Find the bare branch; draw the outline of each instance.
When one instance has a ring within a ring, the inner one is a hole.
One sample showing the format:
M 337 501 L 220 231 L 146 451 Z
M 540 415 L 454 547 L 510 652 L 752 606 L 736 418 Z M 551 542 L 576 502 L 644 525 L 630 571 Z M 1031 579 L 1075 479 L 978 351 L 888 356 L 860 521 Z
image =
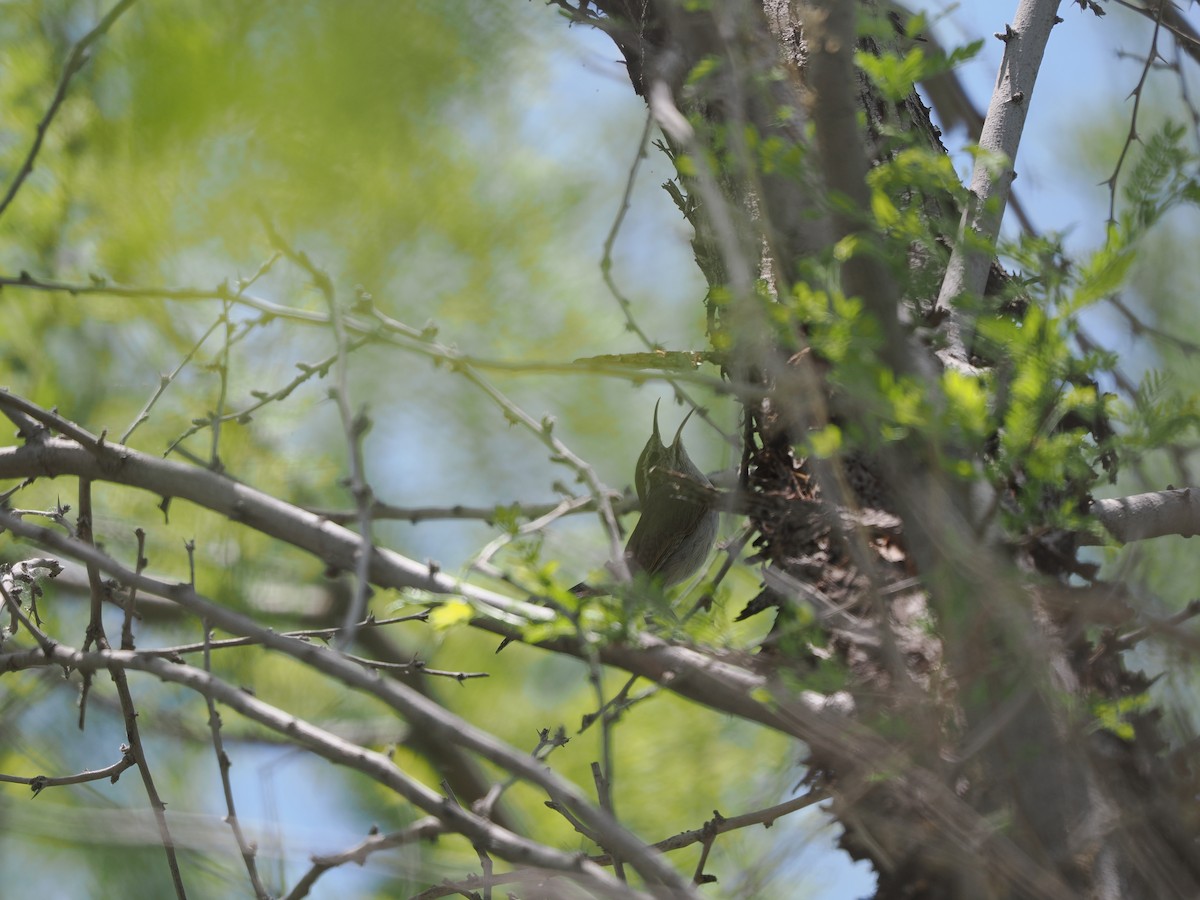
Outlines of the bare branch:
M 258 645 L 258 641 L 251 637 L 237 638 L 200 642 L 140 651 L 143 655 L 152 655 L 169 659 L 191 653 L 203 652 L 207 649 L 222 649 Z M 374 628 L 399 623 L 414 621 L 426 622 L 430 613 L 426 610 L 418 613 L 382 619 L 369 617 L 357 624 L 359 628 Z M 300 639 L 316 638 L 330 640 L 337 636 L 340 628 L 322 628 L 282 632 L 285 636 Z
M 338 646 L 343 649 L 352 645 L 358 622 L 366 612 L 370 593 L 369 578 L 370 559 L 373 551 L 371 507 L 374 497 L 366 475 L 366 464 L 363 452 L 363 439 L 371 424 L 365 408 L 356 414 L 352 410 L 349 389 L 349 357 L 351 345 L 332 281 L 310 258 L 307 253 L 288 244 L 264 215 L 263 220 L 272 243 L 276 249 L 309 275 L 314 286 L 325 300 L 336 346 L 335 386 L 332 392 L 339 414 L 346 443 L 349 466 L 348 487 L 355 504 L 359 538 L 359 545 L 355 552 L 353 591 L 344 615 L 343 626 L 337 637 Z
M 361 319 L 349 314 L 342 315 L 346 328 L 360 336 L 386 343 L 446 364 L 455 372 L 469 366 L 473 370 L 523 374 L 588 375 L 610 377 L 639 384 L 652 380 L 666 380 L 703 387 L 718 394 L 752 398 L 761 396 L 760 385 L 701 374 L 695 370 L 701 362 L 719 364 L 723 357 L 715 353 L 694 351 L 672 353 L 634 354 L 632 362 L 623 362 L 629 354 L 563 362 L 490 359 L 462 352 L 433 340 L 435 332 L 417 329 L 379 313 L 377 309 L 372 311 L 376 319 Z M 211 289 L 195 288 L 142 287 L 109 283 L 89 284 L 37 278 L 23 270 L 17 277 L 0 275 L 0 288 L 9 287 L 72 296 L 109 296 L 140 300 L 185 302 L 230 301 L 239 306 L 259 311 L 266 317 L 305 326 L 329 327 L 328 314 L 279 304 L 251 294 L 236 291 L 225 283 Z
M 1189 487 L 1139 494 L 1121 498 L 1094 500 L 1089 510 L 1115 539 L 1123 543 L 1170 535 L 1189 537 L 1200 534 L 1200 490 Z M 1093 536 L 1083 538 L 1088 543 L 1102 543 Z
M 108 669 L 116 688 L 124 721 L 129 750 L 138 768 L 149 804 L 154 815 L 176 895 L 181 900 L 186 899 L 186 891 L 179 865 L 175 846 L 166 817 L 166 806 L 158 792 L 141 737 L 137 710 L 123 667 L 113 666 Z M 105 589 L 101 580 L 99 567 L 94 560 L 85 560 L 91 589 L 90 615 L 84 649 L 94 645 L 104 652 L 110 649 L 103 625 L 102 612 L 102 600 Z M 79 532 L 78 543 L 95 551 L 92 529 L 93 516 L 90 479 L 80 478 Z M 81 698 L 80 728 L 83 724 L 83 705 L 86 701 L 85 693 Z
M 1157 12 L 1153 16 L 1154 25 L 1150 44 L 1138 82 L 1132 92 L 1134 102 L 1127 134 L 1113 172 L 1105 182 L 1109 188 L 1108 225 L 1115 225 L 1117 220 L 1115 213 L 1119 177 L 1133 143 L 1141 141 L 1138 131 L 1138 118 L 1149 75 L 1155 63 L 1162 59 L 1158 49 L 1158 41 L 1163 19 L 1162 12 L 1167 0 L 1159 0 Z
M 545 769 L 540 764 L 445 709 L 408 686 L 365 670 L 340 654 L 268 630 L 242 614 L 205 599 L 187 585 L 169 585 L 123 567 L 93 547 L 64 537 L 46 528 L 34 527 L 0 511 L 0 525 L 57 551 L 96 566 L 124 582 L 149 591 L 160 592 L 210 623 L 233 634 L 253 635 L 266 646 L 297 659 L 312 668 L 378 698 L 424 731 L 462 746 L 546 790 L 552 799 L 573 811 L 610 846 L 623 854 L 647 881 L 680 888 L 684 885 L 677 873 L 602 810 L 592 805 L 577 787 Z M 161 675 L 165 661 L 122 651 L 121 662 L 130 668 L 141 669 Z M 14 654 L 0 660 L 0 673 L 13 667 Z
M 975 162 L 969 198 L 937 301 L 937 308 L 949 316 L 945 326 L 950 348 L 942 354 L 943 361 L 966 364 L 967 324 L 953 303 L 962 296 L 982 296 L 1015 170 L 1013 164 L 1017 155 L 1036 80 L 1050 33 L 1057 20 L 1058 0 L 1021 0 L 1010 27 L 1005 33 L 1003 60 L 979 140 L 980 153 Z
M 639 897 L 581 855 L 561 852 L 521 837 L 466 810 L 407 775 L 386 755 L 359 747 L 263 701 L 199 668 L 146 657 L 126 651 L 99 651 L 86 653 L 58 644 L 49 658 L 40 649 L 0 655 L 0 673 L 59 664 L 82 672 L 106 669 L 118 671 L 133 670 L 146 672 L 165 682 L 179 684 L 228 706 L 252 720 L 286 736 L 329 761 L 360 772 L 386 786 L 445 823 L 450 828 L 512 862 L 575 874 L 582 882 L 615 897 Z M 677 897 L 693 897 L 685 882 L 664 863 L 639 868 L 643 875 L 676 891 Z M 630 845 L 639 864 L 656 858 L 635 841 Z M 514 752 L 527 771 L 536 768 Z
M 372 505 L 371 518 L 403 521 L 415 524 L 426 521 L 447 520 L 478 520 L 493 526 L 502 514 L 517 519 L 535 520 L 552 515 L 556 517 L 595 512 L 599 506 L 592 496 L 577 497 L 570 496 L 554 502 L 500 504 L 493 506 L 475 506 L 460 504 L 444 506 L 402 507 L 378 501 Z M 615 513 L 621 515 L 638 509 L 638 500 L 628 492 L 614 493 L 609 496 Z M 354 519 L 356 512 L 312 507 L 312 512 L 332 522 L 343 524 Z
M 158 458 L 120 445 L 103 444 L 80 429 L 74 429 L 94 444 L 91 451 L 73 440 L 54 438 L 22 447 L 0 448 L 0 477 L 75 475 L 137 487 L 165 497 L 186 499 L 240 523 L 305 550 L 338 569 L 353 569 L 358 535 L 302 509 L 255 490 L 224 475 L 189 465 Z M 549 610 L 469 584 L 389 550 L 377 547 L 371 558 L 371 581 L 381 587 L 414 588 L 441 595 L 459 595 L 478 605 L 480 611 L 517 624 L 526 620 L 550 621 L 555 615 Z M 0 409 L 13 399 L 13 395 L 0 392 Z
M 135 758 L 127 745 L 121 745 L 122 756 L 119 761 L 103 769 L 95 770 L 85 770 L 75 775 L 63 776 L 53 776 L 39 775 L 31 777 L 25 777 L 0 774 L 0 782 L 15 784 L 29 784 L 34 796 L 38 795 L 44 788 L 80 784 L 107 779 L 112 783 L 116 783 L 123 772 L 137 765 Z
M 75 43 L 69 54 L 50 104 L 38 125 L 32 145 L 0 203 L 1 218 L 32 171 L 49 127 L 65 99 L 70 82 L 89 60 L 88 51 L 95 42 L 110 30 L 115 23 L 133 4 L 136 0 L 120 0 L 94 27 Z
M 354 847 L 337 854 L 313 855 L 311 868 L 297 882 L 293 889 L 284 896 L 283 900 L 298 900 L 307 896 L 316 882 L 325 872 L 348 863 L 364 865 L 369 856 L 377 852 L 403 846 L 420 841 L 431 841 L 446 831 L 444 824 L 437 817 L 426 817 L 399 831 L 383 834 L 373 834 Z
M 225 821 L 230 827 L 237 845 L 257 900 L 270 900 L 270 895 L 263 884 L 258 873 L 256 857 L 258 849 L 246 838 L 236 811 L 236 805 L 229 773 L 232 763 L 225 749 L 221 728 L 221 719 L 212 695 L 205 695 L 211 739 L 216 759 L 226 807 Z M 211 629 L 204 624 L 204 670 L 211 675 Z

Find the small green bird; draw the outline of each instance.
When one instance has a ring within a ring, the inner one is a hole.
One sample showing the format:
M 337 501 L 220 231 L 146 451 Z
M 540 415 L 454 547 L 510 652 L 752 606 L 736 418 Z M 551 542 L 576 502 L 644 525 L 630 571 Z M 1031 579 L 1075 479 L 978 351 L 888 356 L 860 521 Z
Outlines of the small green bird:
M 657 418 L 658 404 L 656 403 L 652 433 L 639 458 L 635 475 L 635 489 L 641 504 L 641 516 L 626 545 L 625 559 L 632 576 L 644 573 L 661 582 L 664 587 L 680 582 L 698 570 L 706 560 L 716 538 L 719 522 L 719 512 L 711 503 L 693 496 L 683 496 L 672 474 L 681 475 L 701 486 L 712 487 L 709 479 L 697 468 L 688 455 L 682 441 L 682 431 L 694 410 L 690 411 L 679 426 L 671 445 L 664 445 L 661 440 Z

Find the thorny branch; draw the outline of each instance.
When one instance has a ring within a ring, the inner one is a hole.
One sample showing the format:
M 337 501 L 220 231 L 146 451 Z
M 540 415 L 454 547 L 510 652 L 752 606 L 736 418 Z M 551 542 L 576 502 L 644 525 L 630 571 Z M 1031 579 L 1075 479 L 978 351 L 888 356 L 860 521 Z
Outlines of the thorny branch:
M 176 895 L 181 900 L 187 896 L 175 847 L 166 816 L 166 806 L 159 794 L 141 737 L 137 711 L 124 669 L 120 665 L 107 668 L 116 688 L 124 720 L 128 747 L 141 776 L 146 795 L 157 825 Z M 83 651 L 94 645 L 102 652 L 110 651 L 102 620 L 102 600 L 105 589 L 100 576 L 100 569 L 94 560 L 85 560 L 91 591 L 91 611 Z M 78 542 L 94 547 L 92 527 L 93 519 L 91 480 L 80 479 Z M 85 679 L 83 692 L 80 699 L 80 727 L 82 731 L 84 706 L 90 681 Z
M 327 307 L 336 347 L 335 387 L 331 392 L 337 406 L 347 447 L 349 473 L 347 486 L 355 503 L 360 544 L 355 553 L 353 591 L 337 640 L 340 648 L 345 649 L 352 646 L 358 622 L 366 612 L 370 593 L 369 576 L 370 558 L 373 551 L 371 508 L 373 492 L 367 480 L 363 440 L 371 424 L 364 408 L 355 414 L 351 407 L 349 377 L 351 344 L 332 282 L 327 274 L 316 266 L 306 253 L 289 245 L 264 215 L 264 223 L 272 243 L 278 251 L 308 274 L 314 286 L 321 294 Z
M 402 683 L 383 679 L 339 654 L 268 630 L 247 616 L 207 600 L 186 585 L 169 585 L 121 566 L 97 550 L 43 528 L 33 527 L 0 511 L 0 525 L 103 570 L 125 583 L 167 596 L 202 619 L 233 634 L 256 636 L 267 647 L 293 657 L 311 668 L 379 699 L 407 718 L 412 725 L 457 744 L 543 788 L 557 802 L 577 815 L 610 846 L 622 853 L 647 881 L 678 887 L 682 885 L 678 875 L 607 814 L 590 803 L 578 788 Z M 119 661 L 127 668 L 142 669 L 170 681 L 186 667 L 120 650 Z M 405 779 L 401 793 L 432 814 L 443 808 L 443 801 Z M 475 839 L 485 834 L 473 820 L 457 822 L 457 829 Z M 24 668 L 31 658 L 11 655 L 0 660 L 0 672 L 12 669 L 19 657 Z M 206 672 L 189 675 L 189 684 L 210 682 Z M 519 851 L 506 841 L 502 846 L 513 853 Z M 241 709 L 223 695 L 217 699 Z M 292 734 L 304 743 L 304 732 Z M 37 659 L 46 660 L 39 649 Z
M 1138 118 L 1148 78 L 1154 64 L 1161 59 L 1158 47 L 1159 34 L 1162 27 L 1162 10 L 1167 0 L 1159 0 L 1157 12 L 1154 16 L 1154 27 L 1143 68 L 1138 82 L 1132 92 L 1134 103 L 1130 118 L 1130 123 L 1127 135 L 1113 172 L 1105 182 L 1109 188 L 1108 222 L 1111 226 L 1117 222 L 1115 212 L 1119 177 L 1128 154 L 1133 144 L 1140 140 L 1138 132 Z
M 267 703 L 199 668 L 145 657 L 126 651 L 101 650 L 88 653 L 58 644 L 49 656 L 38 650 L 0 654 L 0 673 L 57 664 L 83 672 L 104 668 L 124 673 L 129 670 L 146 672 L 165 682 L 179 684 L 224 704 L 252 720 L 286 736 L 330 761 L 354 769 L 390 788 L 440 820 L 449 828 L 511 861 L 571 873 L 584 884 L 619 897 L 638 896 L 594 865 L 573 854 L 563 853 L 524 838 L 467 811 L 407 775 L 385 755 L 363 749 Z M 677 891 L 678 897 L 692 896 L 678 876 L 662 863 L 648 864 L 657 858 L 638 845 L 634 856 L 643 875 Z M 515 754 L 528 774 L 530 768 L 519 754 Z M 611 829 L 605 824 L 602 829 L 607 835 Z
M 109 31 L 115 23 L 137 0 L 119 0 L 97 24 L 75 43 L 69 54 L 50 104 L 37 126 L 32 145 L 0 203 L 0 217 L 2 217 L 33 170 L 47 132 L 64 101 L 71 81 L 89 60 L 88 52 L 92 45 Z
M 80 784 L 94 781 L 105 780 L 115 783 L 123 772 L 138 765 L 128 745 L 122 745 L 121 750 L 122 755 L 120 760 L 105 768 L 96 770 L 87 770 L 70 776 L 51 776 L 41 775 L 26 777 L 0 774 L 0 782 L 16 784 L 28 784 L 35 798 L 44 788 Z

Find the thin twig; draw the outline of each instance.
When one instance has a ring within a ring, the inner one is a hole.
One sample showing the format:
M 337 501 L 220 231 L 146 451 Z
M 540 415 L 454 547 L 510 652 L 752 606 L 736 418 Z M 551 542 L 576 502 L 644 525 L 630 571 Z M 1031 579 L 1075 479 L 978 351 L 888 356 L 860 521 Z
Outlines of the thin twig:
M 168 584 L 131 571 L 91 545 L 63 537 L 50 529 L 31 526 L 0 511 L 0 526 L 108 572 L 123 583 L 136 582 L 143 590 L 163 594 L 196 615 L 231 633 L 256 636 L 267 646 L 383 702 L 406 718 L 413 727 L 454 742 L 544 790 L 557 805 L 567 810 L 601 838 L 601 844 L 617 851 L 649 882 L 689 897 L 687 883 L 656 854 L 647 851 L 642 841 L 591 802 L 577 786 L 397 679 L 382 678 L 340 655 L 271 631 L 246 615 L 203 597 L 186 584 Z M 432 814 L 456 819 L 451 826 L 473 839 L 488 834 L 493 852 L 517 852 L 511 841 L 523 840 L 506 831 L 503 840 L 494 832 L 479 830 L 480 821 L 453 816 L 441 796 L 411 781 L 385 757 L 356 748 L 345 764 L 363 771 L 378 772 L 377 763 L 389 771 L 386 783 Z M 197 668 L 119 650 L 91 656 L 91 660 L 150 672 L 161 679 L 195 686 L 210 684 L 212 677 Z M 86 655 L 58 646 L 49 658 L 39 649 L 34 657 L 12 653 L 0 656 L 0 673 L 24 665 L 44 665 L 47 659 L 68 659 L 73 667 L 88 670 Z M 265 723 L 276 728 L 276 722 L 299 743 L 316 747 L 309 739 L 311 726 L 283 713 L 281 721 L 264 713 Z M 217 694 L 216 699 L 256 717 L 261 710 L 253 699 L 232 687 Z M 520 855 L 531 850 L 528 842 L 523 842 Z
M 223 471 L 219 450 L 222 419 L 226 406 L 228 391 L 230 349 L 234 334 L 234 326 L 231 314 L 231 301 L 223 301 L 221 321 L 226 326 L 217 368 L 219 387 L 217 400 L 212 420 L 212 437 L 208 467 L 216 471 Z
M 315 883 L 326 871 L 350 863 L 361 866 L 365 864 L 370 855 L 380 851 L 392 849 L 421 841 L 431 841 L 446 831 L 444 824 L 435 817 L 426 817 L 399 831 L 383 834 L 372 834 L 354 847 L 337 854 L 313 855 L 311 868 L 297 882 L 291 891 L 286 894 L 283 900 L 300 900 L 308 895 Z
M 1154 634 L 1166 634 L 1176 637 L 1184 637 L 1178 630 L 1178 626 L 1191 619 L 1200 616 L 1200 599 L 1192 599 L 1183 609 L 1171 616 L 1157 620 L 1151 620 L 1145 625 L 1118 638 L 1113 646 L 1119 651 L 1127 650 Z M 1188 635 L 1183 640 L 1193 651 L 1200 650 L 1200 636 Z
M 144 655 L 171 659 L 192 653 L 203 652 L 206 646 L 205 641 L 187 644 L 140 651 Z M 376 627 L 412 621 L 427 621 L 430 614 L 427 609 L 418 613 L 382 619 L 376 619 L 370 616 L 358 623 L 358 628 Z M 319 638 L 327 640 L 335 638 L 341 628 L 323 628 L 281 632 L 284 636 L 301 639 Z M 257 645 L 261 642 L 252 637 L 239 637 L 208 642 L 208 646 L 213 650 Z
M 1146 83 L 1155 61 L 1162 59 L 1158 49 L 1158 40 L 1162 24 L 1162 11 L 1165 0 L 1159 0 L 1158 11 L 1154 18 L 1154 25 L 1151 42 L 1139 80 L 1131 93 L 1134 99 L 1134 104 L 1130 121 L 1130 126 L 1112 175 L 1102 183 L 1108 185 L 1110 196 L 1108 215 L 1108 225 L 1116 225 L 1115 209 L 1119 176 L 1132 144 L 1141 140 L 1137 130 L 1138 117 Z
M 120 651 L 104 650 L 85 653 L 59 643 L 48 657 L 39 649 L 18 653 L 0 654 L 0 672 L 42 668 L 52 665 L 87 671 L 107 669 L 123 673 L 127 670 L 143 671 L 166 683 L 178 684 L 212 698 L 331 762 L 363 773 L 442 821 L 446 828 L 489 847 L 490 851 L 514 862 L 566 873 L 601 896 L 628 897 L 638 896 L 599 867 L 580 859 L 578 854 L 561 851 L 526 838 L 471 813 L 405 773 L 387 755 L 360 747 L 266 702 L 200 668 Z M 657 884 L 680 898 L 694 897 L 685 880 L 637 843 L 640 861 L 656 860 L 655 867 L 639 870 Z M 523 768 L 532 771 L 535 766 L 518 753 Z M 332 653 L 325 656 L 331 660 L 341 659 Z M 343 659 L 342 664 L 358 669 Z
M 14 581 L 11 569 L 0 572 L 0 594 L 10 612 L 11 624 L 3 636 L 4 640 L 17 633 L 17 623 L 23 625 L 31 634 L 43 652 L 49 653 L 57 642 L 41 629 L 36 613 L 36 607 L 31 599 L 32 616 L 26 616 L 17 598 L 19 591 Z
M 831 795 L 823 790 L 812 790 L 803 795 L 773 806 L 728 818 L 716 814 L 713 818 L 698 828 L 683 832 L 651 845 L 657 850 L 664 853 L 688 847 L 723 834 L 757 825 L 771 827 L 775 821 L 827 799 Z M 412 900 L 434 900 L 471 890 L 478 884 L 475 876 L 456 882 L 446 882 L 419 894 Z M 509 884 L 535 880 L 538 873 L 528 870 L 518 870 L 502 875 L 504 881 L 496 880 L 496 884 Z M 590 861 L 603 866 L 612 865 L 612 858 L 606 854 L 588 857 Z
M 300 373 L 285 385 L 271 392 L 251 391 L 254 401 L 240 408 L 221 415 L 213 414 L 195 422 L 185 431 L 170 443 L 164 455 L 168 455 L 176 450 L 183 441 L 206 428 L 215 428 L 221 423 L 235 422 L 245 425 L 254 413 L 271 403 L 287 399 L 298 387 L 315 377 L 323 379 L 338 359 L 335 354 L 312 364 L 301 362 L 295 364 Z M 369 342 L 371 338 L 363 337 L 351 343 L 349 350 L 353 351 Z M 354 521 L 358 514 L 356 510 L 337 521 L 343 522 Z M 380 504 L 376 502 L 371 505 L 373 510 Z
M 415 659 L 407 663 L 402 663 L 369 659 L 352 654 L 345 653 L 346 658 L 368 669 L 379 671 L 408 672 L 419 672 L 432 676 L 445 677 L 462 683 L 467 680 L 491 677 L 489 672 L 472 672 L 431 669 L 424 662 Z
M 656 684 L 630 699 L 629 694 L 632 687 L 642 676 L 635 674 L 628 678 L 624 685 L 606 702 L 594 712 L 585 714 L 582 718 L 579 733 L 581 734 L 587 730 L 597 721 L 602 721 L 606 718 L 614 721 L 634 704 L 654 696 L 662 689 Z
M 124 668 L 118 665 L 107 667 L 116 687 L 124 720 L 128 745 L 137 765 L 149 803 L 156 822 L 177 898 L 185 900 L 186 892 L 178 862 L 175 846 L 166 818 L 166 806 L 159 795 L 148 763 L 137 720 L 138 716 Z M 110 652 L 110 646 L 104 631 L 102 616 L 102 605 L 105 588 L 101 579 L 99 566 L 93 560 L 85 560 L 91 591 L 91 609 L 84 649 L 94 644 L 101 652 Z M 95 545 L 92 528 L 93 516 L 90 479 L 79 479 L 79 541 L 86 545 Z
M 343 626 L 336 639 L 337 647 L 343 651 L 353 644 L 358 622 L 366 612 L 370 594 L 369 571 L 373 552 L 371 508 L 374 497 L 366 475 L 366 464 L 363 452 L 363 439 L 371 424 L 365 408 L 356 414 L 351 407 L 349 381 L 349 364 L 350 343 L 332 282 L 327 273 L 317 267 L 305 252 L 291 247 L 276 230 L 271 222 L 263 215 L 263 221 L 272 244 L 294 264 L 308 274 L 314 286 L 325 300 L 336 345 L 335 387 L 332 394 L 338 410 L 347 447 L 349 467 L 348 487 L 355 504 L 360 541 L 355 558 L 353 591 L 344 615 Z
M 536 518 L 517 527 L 515 531 L 502 533 L 487 544 L 468 562 L 467 569 L 485 571 L 492 558 L 502 549 L 514 540 L 540 532 L 562 517 L 586 509 L 596 509 L 595 497 L 566 497 L 552 508 Z
M 762 385 L 700 374 L 695 368 L 699 362 L 720 363 L 721 356 L 709 353 L 663 354 L 639 354 L 636 365 L 612 361 L 582 360 L 565 362 L 493 359 L 467 354 L 433 340 L 433 332 L 408 326 L 373 309 L 371 321 L 343 313 L 343 322 L 348 330 L 447 364 L 456 372 L 466 365 L 476 370 L 512 373 L 611 377 L 639 384 L 656 379 L 677 381 L 702 387 L 721 395 L 730 395 L 745 399 L 762 399 Z M 197 288 L 138 287 L 105 282 L 88 284 L 37 278 L 24 270 L 17 277 L 0 275 L 0 288 L 18 288 L 73 296 L 109 296 L 140 300 L 161 300 L 177 302 L 196 302 L 232 300 L 237 305 L 256 310 L 270 318 L 307 326 L 330 327 L 328 314 L 282 305 L 251 294 L 238 294 L 225 283 L 209 289 Z
M 44 788 L 80 784 L 107 779 L 112 783 L 116 783 L 123 772 L 137 765 L 130 748 L 126 745 L 121 745 L 122 756 L 120 760 L 105 768 L 97 770 L 85 770 L 77 774 L 65 776 L 49 776 L 41 775 L 26 777 L 0 774 L 0 782 L 15 784 L 28 784 L 35 798 Z
M 598 507 L 594 498 L 569 496 L 557 501 L 501 504 L 489 506 L 476 506 L 461 504 L 442 506 L 403 507 L 376 500 L 372 507 L 373 520 L 396 520 L 416 524 L 426 521 L 447 520 L 478 520 L 490 526 L 495 525 L 501 518 L 515 520 L 533 520 L 559 511 L 565 501 L 571 503 L 571 508 L 560 514 L 567 515 L 595 512 Z M 622 493 L 613 492 L 610 497 L 615 512 L 620 515 L 639 509 L 637 498 L 627 491 Z M 355 511 L 313 507 L 310 511 L 334 523 L 343 524 L 354 521 Z
M 554 750 L 567 744 L 570 739 L 566 737 L 565 728 L 561 725 L 553 732 L 548 728 L 539 729 L 539 741 L 529 755 L 540 761 L 545 760 Z M 492 812 L 504 793 L 517 783 L 518 779 L 514 776 L 503 781 L 495 783 L 484 797 L 476 801 L 473 806 L 475 812 L 486 818 L 492 818 Z
M 257 847 L 247 840 L 238 817 L 229 773 L 232 763 L 225 749 L 221 729 L 221 718 L 212 695 L 204 695 L 211 739 L 216 759 L 226 807 L 226 822 L 230 827 L 247 871 L 250 882 L 257 900 L 270 900 L 270 894 L 262 883 L 257 868 Z M 212 673 L 211 646 L 212 629 L 207 622 L 202 622 L 203 640 L 203 668 L 207 673 Z M 194 588 L 194 567 L 192 573 L 192 587 Z M 189 560 L 192 560 L 192 551 L 189 547 Z
M 135 417 L 120 439 L 120 443 L 126 443 L 134 431 L 142 424 L 149 419 L 149 415 L 154 406 L 211 335 L 221 323 L 223 317 L 219 317 L 201 336 L 169 375 L 161 375 L 156 389 L 147 402 Z
M 642 328 L 633 314 L 631 302 L 620 289 L 613 274 L 613 249 L 631 205 L 631 197 L 642 160 L 646 157 L 646 149 L 654 123 L 654 114 L 648 108 L 643 129 L 638 141 L 637 151 L 627 174 L 620 205 L 604 242 L 600 266 L 603 281 L 624 316 L 626 330 L 634 334 L 647 349 L 653 351 L 661 351 L 661 345 L 651 339 Z M 671 387 L 677 399 L 689 408 L 695 410 L 698 416 L 717 431 L 726 442 L 734 441 L 713 419 L 706 408 L 687 394 L 676 380 L 667 376 L 666 381 Z
M 137 597 L 137 586 L 131 586 L 123 606 L 123 611 L 121 649 L 126 650 L 135 650 L 135 645 L 132 628 L 133 619 L 137 617 L 136 601 Z M 145 553 L 145 541 L 146 535 L 144 529 L 136 528 L 135 535 L 137 546 L 137 553 L 135 570 L 139 575 L 144 571 L 148 563 Z
M 50 125 L 65 100 L 70 82 L 88 61 L 87 50 L 111 28 L 118 18 L 128 10 L 136 0 L 119 0 L 102 19 L 73 46 L 68 56 L 51 102 L 37 126 L 33 142 L 23 162 L 0 203 L 0 218 L 4 214 L 27 178 L 33 172 L 36 160 Z

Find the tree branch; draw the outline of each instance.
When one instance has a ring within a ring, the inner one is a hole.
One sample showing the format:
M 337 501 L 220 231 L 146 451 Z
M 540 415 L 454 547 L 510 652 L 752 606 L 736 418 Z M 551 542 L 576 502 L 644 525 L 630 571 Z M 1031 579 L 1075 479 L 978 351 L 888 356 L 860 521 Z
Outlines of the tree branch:
M 968 200 L 935 307 L 949 316 L 945 327 L 949 342 L 948 351 L 942 354 L 943 360 L 967 363 L 966 324 L 953 303 L 958 297 L 983 295 L 1012 181 L 1015 177 L 1014 165 L 1032 98 L 1035 82 L 1052 28 L 1056 22 L 1060 0 L 1021 0 L 1011 26 L 1004 33 L 1005 51 L 982 130 Z
M 71 80 L 81 70 L 88 60 L 87 52 L 91 45 L 110 30 L 116 20 L 130 8 L 136 0 L 119 0 L 95 26 L 76 42 L 69 54 L 50 104 L 37 126 L 34 140 L 26 157 L 0 203 L 1 218 L 32 171 L 49 127 L 65 99 Z
M 312 668 L 379 699 L 405 717 L 415 727 L 464 747 L 547 791 L 552 800 L 572 810 L 612 848 L 622 854 L 648 882 L 669 886 L 687 896 L 686 884 L 675 871 L 609 815 L 592 805 L 576 786 L 549 771 L 540 764 L 404 684 L 364 669 L 338 653 L 278 634 L 238 612 L 207 600 L 187 584 L 170 585 L 121 566 L 96 548 L 43 527 L 33 526 L 0 510 L 0 525 L 54 550 L 92 564 L 127 584 L 162 594 L 213 625 L 236 635 L 254 636 L 266 646 L 294 658 Z M 119 658 L 126 666 L 161 673 L 166 661 L 127 652 Z M 20 657 L 12 655 L 2 658 L 10 663 Z
M 1200 489 L 1187 487 L 1133 495 L 1121 498 L 1093 500 L 1089 510 L 1114 538 L 1123 543 L 1171 535 L 1190 537 L 1200 534 Z M 1095 536 L 1084 535 L 1082 539 L 1085 544 L 1099 544 L 1103 541 Z
M 107 444 L 87 434 L 90 449 L 71 439 L 53 438 L 20 447 L 0 447 L 0 478 L 71 475 L 136 487 L 167 498 L 182 498 L 306 551 L 338 569 L 352 570 L 360 536 L 319 516 L 254 489 L 220 473 L 152 456 L 121 445 Z M 372 582 L 382 587 L 413 588 L 441 595 L 460 595 L 477 605 L 480 611 L 516 625 L 528 621 L 549 621 L 555 616 L 551 611 L 456 579 L 390 550 L 376 547 L 371 559 L 370 573 Z M 0 409 L 12 400 L 12 395 L 0 393 Z
M 86 672 L 103 669 L 144 671 L 165 682 L 179 684 L 216 701 L 304 746 L 326 760 L 358 771 L 386 786 L 448 825 L 448 827 L 510 861 L 571 873 L 610 896 L 623 897 L 639 896 L 581 855 L 559 851 L 517 835 L 466 810 L 405 774 L 388 756 L 355 745 L 263 701 L 199 668 L 178 664 L 125 651 L 99 651 L 87 653 L 59 644 L 49 656 L 38 649 L 0 655 L 0 672 L 59 665 Z M 692 896 L 685 883 L 672 872 L 674 884 L 682 888 L 679 897 Z M 643 848 L 637 858 L 645 860 L 649 853 Z

